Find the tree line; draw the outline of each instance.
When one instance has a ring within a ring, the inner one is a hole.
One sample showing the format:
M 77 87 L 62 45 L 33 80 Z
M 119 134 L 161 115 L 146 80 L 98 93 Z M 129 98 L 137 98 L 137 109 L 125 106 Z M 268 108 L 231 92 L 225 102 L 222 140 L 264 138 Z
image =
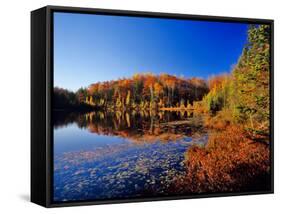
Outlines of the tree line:
M 60 110 L 79 111 L 88 111 L 92 109 L 92 107 L 86 103 L 81 100 L 81 93 L 84 92 L 84 89 L 80 89 L 76 92 L 69 91 L 69 90 L 57 87 L 55 87 L 53 92 L 52 105 L 55 110 Z
M 178 108 L 190 108 L 194 102 L 202 100 L 203 96 L 207 94 L 209 90 L 207 83 L 205 80 L 198 78 L 193 78 L 189 79 L 177 77 L 172 75 L 166 74 L 155 75 L 150 73 L 137 74 L 130 78 L 125 78 L 117 80 L 108 81 L 91 84 L 88 88 L 81 88 L 76 92 L 71 92 L 64 89 L 55 88 L 54 92 L 55 94 L 55 104 L 61 104 L 75 106 L 82 104 L 94 107 L 94 108 L 131 109 L 148 109 L 171 108 L 175 107 Z

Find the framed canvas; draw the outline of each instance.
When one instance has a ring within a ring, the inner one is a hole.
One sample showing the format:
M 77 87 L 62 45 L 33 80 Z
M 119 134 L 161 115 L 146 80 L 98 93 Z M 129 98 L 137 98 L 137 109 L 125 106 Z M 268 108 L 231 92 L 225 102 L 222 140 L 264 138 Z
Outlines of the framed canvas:
M 31 12 L 31 202 L 47 207 L 162 200 L 273 193 L 273 20 L 192 15 L 81 8 L 48 6 Z

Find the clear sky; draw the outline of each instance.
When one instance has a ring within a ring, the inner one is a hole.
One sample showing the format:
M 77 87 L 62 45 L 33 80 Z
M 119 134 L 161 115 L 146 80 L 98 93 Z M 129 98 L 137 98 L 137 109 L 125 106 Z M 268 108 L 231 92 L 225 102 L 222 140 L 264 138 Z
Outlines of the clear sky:
M 151 72 L 156 74 L 167 73 L 178 76 L 207 78 L 212 75 L 230 71 L 232 66 L 237 62 L 247 38 L 247 24 L 183 20 L 152 18 L 131 17 L 65 13 L 55 12 L 54 17 L 54 85 L 60 87 L 69 89 L 74 91 L 81 87 L 86 87 L 95 82 L 117 79 L 124 77 L 129 77 L 138 72 Z

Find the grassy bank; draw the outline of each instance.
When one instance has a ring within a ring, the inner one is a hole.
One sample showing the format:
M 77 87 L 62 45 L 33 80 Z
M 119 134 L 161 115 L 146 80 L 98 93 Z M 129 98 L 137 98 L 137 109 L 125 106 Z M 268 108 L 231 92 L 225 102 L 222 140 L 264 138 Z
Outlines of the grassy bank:
M 185 155 L 186 174 L 178 178 L 174 187 L 177 192 L 192 193 L 225 192 L 254 191 L 264 191 L 270 187 L 270 149 L 268 145 L 254 141 L 246 137 L 247 135 L 241 127 L 237 126 L 228 126 L 225 131 L 210 133 L 208 144 L 204 147 L 194 146 L 187 151 Z

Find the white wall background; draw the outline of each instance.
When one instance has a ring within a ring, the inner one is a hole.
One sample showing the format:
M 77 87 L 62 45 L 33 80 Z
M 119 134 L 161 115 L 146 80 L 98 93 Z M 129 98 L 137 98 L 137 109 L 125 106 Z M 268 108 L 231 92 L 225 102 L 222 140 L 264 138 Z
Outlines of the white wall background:
M 0 213 L 61 213 L 124 213 L 142 213 L 215 213 L 276 213 L 277 208 L 281 208 L 280 169 L 281 152 L 280 148 L 281 132 L 278 122 L 281 118 L 280 110 L 281 102 L 279 98 L 281 91 L 280 59 L 281 53 L 281 25 L 280 0 L 234 0 L 230 1 L 222 0 L 135 0 L 80 0 L 27 0 L 23 1 L 3 0 L 1 4 L 0 21 L 0 93 L 0 158 Z M 275 20 L 275 135 L 275 195 L 247 196 L 201 199 L 138 203 L 63 208 L 45 209 L 29 202 L 30 176 L 30 92 L 30 11 L 46 5 L 56 5 L 120 9 L 195 14 L 258 18 L 267 18 Z

